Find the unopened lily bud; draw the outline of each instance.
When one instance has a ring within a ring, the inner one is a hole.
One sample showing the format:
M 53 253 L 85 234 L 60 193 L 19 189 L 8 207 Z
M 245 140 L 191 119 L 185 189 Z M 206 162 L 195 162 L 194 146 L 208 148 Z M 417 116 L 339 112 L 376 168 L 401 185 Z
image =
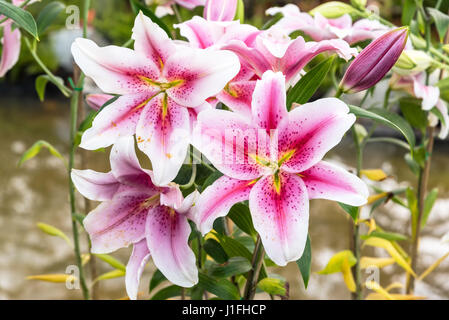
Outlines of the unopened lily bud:
M 365 8 L 367 4 L 367 0 L 351 0 L 351 4 L 355 7 L 359 9 L 363 9 Z
M 405 47 L 408 35 L 408 27 L 403 27 L 391 31 L 383 35 L 375 40 L 370 44 L 356 57 L 347 70 L 340 84 L 340 90 L 346 93 L 353 93 L 362 91 L 370 88 L 377 84 L 391 69 L 398 60 Z
M 236 15 L 237 8 L 238 4 L 238 0 L 207 0 L 205 5 L 204 12 L 204 19 L 211 21 L 232 21 Z
M 345 14 L 350 14 L 356 11 L 352 6 L 342 2 L 336 1 L 331 1 L 320 5 L 315 8 L 309 12 L 311 15 L 315 15 L 315 13 L 319 13 L 326 18 L 331 19 L 340 17 L 344 15 Z
M 433 59 L 429 55 L 422 51 L 418 50 L 404 50 L 394 68 L 395 72 L 401 75 L 407 75 L 419 73 L 427 69 L 432 65 Z

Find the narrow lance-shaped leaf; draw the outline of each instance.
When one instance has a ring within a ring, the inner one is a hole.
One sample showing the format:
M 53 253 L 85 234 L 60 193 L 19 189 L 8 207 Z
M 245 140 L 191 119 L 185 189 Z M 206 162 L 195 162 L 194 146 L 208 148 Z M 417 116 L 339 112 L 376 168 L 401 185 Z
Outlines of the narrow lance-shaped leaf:
M 64 85 L 64 81 L 63 79 L 59 77 L 55 77 L 55 81 L 50 77 L 47 75 L 41 75 L 36 78 L 35 83 L 35 89 L 41 102 L 43 102 L 45 97 L 45 92 L 48 82 L 50 82 L 58 86 Z
M 394 129 L 401 133 L 406 139 L 412 150 L 415 145 L 415 136 L 413 130 L 406 120 L 396 114 L 390 112 L 386 110 L 377 108 L 372 108 L 367 110 L 354 106 L 350 105 L 349 107 L 352 113 L 358 117 L 370 119 Z
M 13 20 L 17 25 L 25 30 L 30 34 L 36 39 L 39 40 L 36 22 L 33 17 L 29 12 L 10 3 L 3 0 L 0 0 L 0 15 L 3 15 Z
M 62 160 L 66 160 L 63 157 L 56 148 L 55 148 L 49 143 L 45 141 L 41 140 L 39 141 L 38 141 L 30 148 L 23 154 L 18 164 L 19 167 L 23 165 L 23 163 L 33 158 L 39 154 L 42 149 L 43 148 L 44 148 L 48 149 L 51 154 L 56 157 Z
M 158 268 L 154 273 L 150 281 L 149 292 L 153 291 L 158 285 L 167 280 L 166 278 Z
M 446 14 L 434 8 L 429 7 L 427 10 L 434 20 L 440 39 L 441 42 L 443 42 L 445 36 L 448 31 L 449 25 L 449 16 Z
M 72 246 L 72 244 L 70 240 L 66 234 L 64 232 L 57 228 L 48 224 L 42 223 L 38 223 L 37 226 L 40 230 L 49 235 L 62 238 L 64 240 L 71 246 Z
M 202 273 L 199 273 L 199 285 L 209 292 L 224 300 L 240 300 L 240 295 L 237 289 L 229 280 L 223 279 L 217 280 L 213 278 Z
M 38 30 L 38 34 L 41 35 L 57 18 L 60 13 L 64 10 L 66 6 L 62 3 L 58 1 L 52 1 L 46 6 L 42 9 L 36 21 L 37 26 Z
M 225 263 L 221 265 L 213 265 L 210 269 L 210 275 L 214 277 L 221 278 L 226 278 L 246 273 L 252 269 L 252 265 L 246 258 L 240 257 L 233 257 Z
M 303 280 L 305 288 L 307 289 L 310 277 L 311 272 L 312 252 L 310 236 L 309 234 L 306 244 L 302 257 L 298 260 L 296 262 L 300 270 Z
M 290 109 L 293 103 L 303 104 L 307 103 L 317 90 L 320 86 L 326 77 L 332 66 L 336 56 L 332 56 L 319 64 L 312 69 L 303 76 L 293 88 L 291 88 L 287 96 L 287 108 Z
M 170 298 L 181 296 L 182 292 L 182 288 L 178 286 L 174 285 L 167 287 L 162 289 L 155 294 L 151 299 L 152 300 L 166 300 Z
M 116 269 L 124 271 L 126 271 L 126 266 L 118 260 L 115 258 L 107 254 L 95 254 L 98 258 L 105 262 Z
M 257 285 L 258 288 L 263 291 L 271 295 L 274 295 L 285 296 L 287 292 L 285 284 L 287 284 L 283 280 L 275 278 L 265 278 L 260 281 Z
M 172 35 L 170 30 L 166 24 L 158 17 L 156 16 L 154 12 L 147 7 L 142 4 L 137 0 L 130 0 L 130 3 L 133 10 L 135 14 L 138 14 L 140 10 L 141 11 L 142 11 L 144 15 L 148 16 L 151 20 L 162 28 L 167 34 L 171 39 Z

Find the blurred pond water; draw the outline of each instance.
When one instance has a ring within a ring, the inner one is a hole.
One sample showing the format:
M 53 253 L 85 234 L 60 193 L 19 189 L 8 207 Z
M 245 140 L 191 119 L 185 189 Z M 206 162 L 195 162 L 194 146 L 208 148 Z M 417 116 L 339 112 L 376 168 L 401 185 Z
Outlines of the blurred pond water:
M 79 290 L 67 290 L 64 285 L 25 280 L 28 275 L 55 273 L 64 273 L 68 265 L 74 264 L 72 250 L 63 240 L 43 234 L 35 225 L 40 221 L 59 227 L 70 235 L 70 224 L 65 166 L 59 159 L 50 156 L 46 151 L 20 168 L 16 166 L 21 154 L 38 139 L 47 140 L 66 155 L 69 131 L 68 108 L 62 101 L 48 99 L 43 105 L 34 99 L 18 97 L 2 97 L 0 108 L 0 238 L 0 299 L 78 299 L 82 296 Z M 310 232 L 313 250 L 312 276 L 307 291 L 305 291 L 296 263 L 289 264 L 287 268 L 270 270 L 286 277 L 290 284 L 290 295 L 292 299 L 348 299 L 349 294 L 344 285 L 340 274 L 324 276 L 316 274 L 336 252 L 347 249 L 349 244 L 349 217 L 333 202 L 315 199 L 311 206 Z M 449 229 L 449 173 L 446 169 L 449 159 L 449 146 L 439 143 L 434 158 L 430 186 L 440 188 L 439 197 L 423 234 L 418 274 L 449 250 L 449 243 L 443 243 L 439 240 Z M 402 159 L 405 152 L 389 144 L 368 145 L 365 155 L 365 168 L 382 168 L 393 177 L 378 184 L 385 189 L 389 190 L 417 183 Z M 435 299 L 449 299 L 449 259 L 422 282 L 417 282 L 416 294 Z M 397 205 L 390 202 L 375 213 L 378 224 L 388 231 L 408 233 L 408 212 Z M 99 297 L 105 299 L 117 299 L 125 296 L 124 278 L 102 281 Z M 328 160 L 341 162 L 350 167 L 354 165 L 354 153 L 350 139 L 347 139 L 327 156 Z M 381 284 L 385 286 L 395 281 L 404 282 L 404 274 L 398 266 L 388 266 L 381 271 Z M 97 153 L 89 152 L 89 167 L 95 170 L 108 171 L 108 153 Z M 151 264 L 146 270 L 142 279 L 141 292 L 147 292 L 149 278 L 153 268 Z M 123 249 L 113 255 L 126 264 L 130 249 Z M 365 248 L 363 254 L 371 256 L 387 256 L 384 251 Z M 99 273 L 110 271 L 111 267 L 100 261 L 96 263 Z M 83 203 L 80 197 L 79 202 L 81 208 Z M 405 249 L 408 243 L 402 243 Z M 263 294 L 258 298 L 267 298 Z

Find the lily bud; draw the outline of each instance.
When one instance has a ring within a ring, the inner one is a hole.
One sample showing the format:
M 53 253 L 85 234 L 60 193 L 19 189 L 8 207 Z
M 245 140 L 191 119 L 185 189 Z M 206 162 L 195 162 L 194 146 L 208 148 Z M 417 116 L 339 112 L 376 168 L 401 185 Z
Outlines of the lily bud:
M 353 6 L 359 9 L 363 9 L 362 10 L 366 7 L 367 3 L 367 0 L 352 0 L 350 1 Z
M 347 70 L 340 84 L 340 89 L 346 93 L 353 93 L 365 90 L 374 86 L 380 81 L 397 62 L 405 47 L 408 35 L 408 27 L 403 27 L 391 31 L 383 35 L 375 40 L 370 44 L 356 57 Z
M 394 71 L 399 74 L 405 76 L 405 75 L 416 74 L 421 72 L 427 69 L 432 65 L 433 59 L 429 55 L 422 51 L 418 50 L 404 50 L 404 51 L 398 61 L 394 67 Z
M 205 6 L 204 11 L 204 15 L 203 13 L 205 19 L 211 21 L 230 21 L 234 20 L 237 10 L 238 0 L 207 0 Z
M 355 12 L 356 11 L 352 6 L 342 2 L 336 1 L 331 1 L 320 5 L 313 9 L 309 12 L 311 15 L 315 15 L 315 13 L 319 13 L 326 18 L 330 19 L 342 17 L 345 14 L 350 14 Z

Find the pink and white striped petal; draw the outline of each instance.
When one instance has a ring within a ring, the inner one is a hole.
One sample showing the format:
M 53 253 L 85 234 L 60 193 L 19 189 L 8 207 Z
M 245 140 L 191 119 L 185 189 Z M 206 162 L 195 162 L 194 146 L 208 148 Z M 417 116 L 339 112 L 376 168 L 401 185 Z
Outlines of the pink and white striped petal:
M 271 71 L 267 71 L 263 75 L 262 79 L 257 82 L 253 95 L 252 108 L 252 116 L 253 120 L 260 128 L 264 128 L 268 134 L 273 130 L 277 129 L 280 122 L 288 117 L 286 105 L 286 96 L 285 77 L 281 72 L 275 73 Z
M 260 236 L 268 257 L 280 266 L 285 266 L 288 262 L 298 260 L 302 255 L 306 242 L 308 231 L 309 209 L 309 201 L 306 186 L 300 177 L 286 173 L 279 174 L 280 182 L 280 188 L 279 192 L 276 190 L 274 176 L 268 176 L 263 178 L 256 183 L 250 193 L 249 204 L 254 226 Z
M 126 268 L 126 274 L 125 279 L 126 289 L 128 297 L 132 300 L 136 300 L 137 298 L 139 285 L 141 276 L 143 272 L 145 266 L 148 262 L 150 258 L 150 253 L 148 248 L 146 239 L 145 238 L 133 245 L 133 250 L 127 265 Z
M 263 55 L 262 55 L 260 51 L 254 48 L 247 46 L 243 41 L 239 40 L 232 40 L 228 44 L 223 46 L 223 49 L 232 51 L 238 55 L 240 59 L 242 59 L 252 70 L 256 74 L 260 77 L 262 77 L 263 73 L 268 70 L 273 70 L 269 60 Z
M 71 177 L 74 184 L 77 190 L 85 197 L 91 200 L 96 201 L 107 201 L 112 199 L 114 195 L 118 190 L 120 184 L 111 172 L 105 173 L 98 172 L 91 170 L 79 170 L 73 169 L 71 173 Z
M 192 9 L 198 6 L 204 6 L 206 0 L 173 0 L 179 5 L 189 9 Z
M 72 45 L 72 54 L 77 64 L 87 76 L 92 78 L 101 90 L 107 93 L 118 94 L 127 94 L 141 92 L 153 92 L 157 89 L 152 86 L 141 78 L 158 79 L 160 74 L 158 67 L 150 60 L 130 49 L 116 46 L 98 47 L 93 41 L 86 39 L 78 38 Z
M 204 103 L 210 97 L 217 95 L 225 86 L 225 85 L 237 75 L 240 69 L 240 63 L 236 55 L 228 51 L 222 51 L 204 50 L 185 47 L 169 58 L 164 69 L 164 77 L 170 82 L 180 82 L 180 84 L 174 86 L 166 91 L 169 97 L 182 106 L 191 107 L 196 107 Z
M 256 157 L 260 157 L 266 160 L 270 159 L 269 155 L 270 147 L 270 139 L 265 130 L 257 127 L 251 123 L 251 120 L 241 115 L 229 111 L 212 109 L 204 111 L 199 114 L 197 124 L 194 129 L 192 143 L 219 171 L 232 178 L 242 180 L 252 180 L 257 178 L 264 174 L 266 168 L 255 161 Z
M 140 12 L 136 17 L 132 35 L 132 39 L 134 39 L 134 50 L 142 54 L 153 62 L 154 65 L 158 67 L 160 71 L 162 70 L 169 57 L 176 51 L 176 47 L 173 41 L 168 36 L 164 30 L 163 30 L 149 18 Z
M 116 142 L 121 138 L 134 135 L 138 121 L 144 107 L 149 101 L 151 98 L 152 94 L 143 93 L 139 94 L 125 95 L 120 97 L 115 101 L 103 109 L 95 118 L 92 124 L 92 127 L 85 131 L 82 137 L 80 146 L 85 149 L 90 150 L 95 150 L 100 148 L 107 147 Z
M 437 101 L 436 107 L 440 112 L 441 113 L 444 120 L 444 122 L 441 122 L 441 129 L 438 137 L 441 139 L 446 139 L 449 133 L 449 119 L 447 103 L 440 99 L 439 99 L 438 103 Z
M 417 77 L 413 77 L 413 83 L 414 93 L 416 97 L 422 99 L 422 109 L 425 110 L 430 110 L 437 105 L 438 101 L 440 97 L 440 90 L 438 87 L 432 86 L 427 86 L 421 83 L 420 79 Z
M 12 30 L 12 21 L 8 21 L 3 24 L 3 34 L 2 45 L 3 45 L 1 58 L 0 63 L 0 78 L 4 76 L 17 62 L 19 58 L 21 45 L 21 34 L 19 29 Z
M 163 206 L 159 206 L 151 210 L 146 225 L 147 245 L 152 255 L 154 264 L 167 278 L 170 282 L 183 287 L 191 287 L 198 282 L 198 274 L 195 256 L 188 244 L 188 241 L 191 230 L 190 226 L 185 215 L 177 213 L 174 209 Z
M 91 252 L 100 254 L 112 252 L 120 248 L 127 247 L 131 244 L 137 243 L 145 237 L 145 223 L 147 219 L 149 207 L 144 203 L 155 194 L 140 191 L 140 189 L 122 186 L 114 196 L 112 200 L 101 203 L 98 207 L 88 214 L 83 223 L 86 230 L 89 233 L 92 244 Z
M 279 127 L 279 138 L 278 142 L 280 159 L 290 153 L 288 159 L 283 163 L 281 168 L 286 171 L 293 173 L 300 173 L 308 169 L 319 162 L 329 150 L 336 146 L 341 140 L 346 132 L 352 126 L 356 119 L 354 115 L 348 113 L 349 109 L 347 105 L 339 99 L 331 98 L 324 98 L 311 103 L 304 104 L 290 111 L 288 121 L 284 121 Z
M 237 0 L 206 0 L 204 11 L 204 15 L 203 13 L 205 19 L 211 21 L 233 21 L 236 14 L 237 6 Z
M 108 102 L 110 100 L 114 98 L 114 96 L 113 95 L 103 94 L 90 94 L 86 96 L 86 101 L 89 106 L 90 107 L 95 110 L 100 110 L 102 106 Z
M 192 218 L 203 235 L 212 230 L 214 221 L 218 218 L 226 216 L 234 204 L 244 201 L 249 199 L 249 194 L 251 189 L 254 184 L 252 181 L 238 180 L 223 176 L 217 180 L 203 191 L 192 210 Z
M 153 171 L 153 182 L 159 186 L 165 186 L 176 177 L 186 157 L 190 141 L 191 132 L 190 129 L 190 118 L 187 108 L 182 107 L 164 94 L 160 94 L 154 98 L 145 108 L 138 123 L 136 131 L 136 137 L 138 146 L 151 160 Z
M 353 206 L 361 206 L 366 204 L 369 193 L 367 186 L 360 178 L 337 166 L 324 161 L 321 161 L 307 170 L 299 173 L 307 188 L 309 199 L 326 199 L 341 202 Z
M 240 81 L 230 82 L 225 88 L 222 92 L 217 95 L 217 99 L 228 107 L 229 109 L 246 117 L 251 118 L 252 114 L 251 107 L 253 95 L 254 90 L 256 85 L 256 81 L 250 80 L 252 81 Z
M 287 50 L 286 53 L 281 62 L 281 66 L 279 71 L 283 72 L 288 82 L 295 78 L 300 71 L 315 57 L 319 54 L 324 52 L 337 53 L 342 59 L 348 60 L 357 54 L 357 49 L 350 47 L 346 41 L 338 39 L 326 40 L 318 42 L 305 42 L 300 36 L 294 40 Z

